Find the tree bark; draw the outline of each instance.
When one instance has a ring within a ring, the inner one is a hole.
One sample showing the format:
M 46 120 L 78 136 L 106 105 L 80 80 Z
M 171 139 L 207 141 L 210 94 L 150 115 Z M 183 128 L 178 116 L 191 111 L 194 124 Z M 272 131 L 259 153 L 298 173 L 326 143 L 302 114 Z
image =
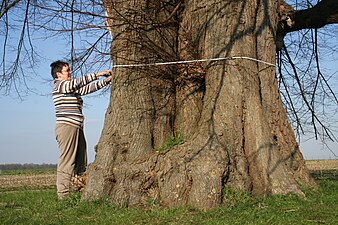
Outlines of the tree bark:
M 239 56 L 262 60 L 270 64 L 246 59 L 236 59 L 204 64 L 197 63 L 184 66 L 157 68 L 117 69 L 114 73 L 110 102 L 106 115 L 103 131 L 97 147 L 97 155 L 88 172 L 89 179 L 84 194 L 85 199 L 107 198 L 120 206 L 133 206 L 146 205 L 149 200 L 156 201 L 165 206 L 189 205 L 205 209 L 217 206 L 225 202 L 224 189 L 229 188 L 233 190 L 250 192 L 253 196 L 293 193 L 304 196 L 299 185 L 314 186 L 314 182 L 309 175 L 281 101 L 275 75 L 275 67 L 271 66 L 275 61 L 275 38 L 278 20 L 277 12 L 278 4 L 274 1 L 219 1 L 201 0 L 171 1 L 172 5 L 162 5 L 161 1 L 136 0 L 122 3 L 105 2 L 113 39 L 111 52 L 114 63 L 122 64 L 126 63 L 179 60 Z M 160 150 L 167 137 L 183 134 L 184 142 L 167 150 Z M 153 21 L 163 21 L 161 26 Z

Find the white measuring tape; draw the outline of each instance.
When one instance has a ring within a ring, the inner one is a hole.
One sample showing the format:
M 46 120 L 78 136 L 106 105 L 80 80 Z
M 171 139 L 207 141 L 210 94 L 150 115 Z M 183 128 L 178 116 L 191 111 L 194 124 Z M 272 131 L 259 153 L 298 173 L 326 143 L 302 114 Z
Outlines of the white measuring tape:
M 197 62 L 211 62 L 228 60 L 239 59 L 244 59 L 254 61 L 271 66 L 274 66 L 275 68 L 275 64 L 271 63 L 261 60 L 249 57 L 245 57 L 236 56 L 232 57 L 218 58 L 205 59 L 193 60 L 179 61 L 165 62 L 141 64 L 127 64 L 117 65 L 113 65 L 112 68 L 121 68 L 138 67 L 142 67 L 157 66 L 166 65 L 183 64 L 187 64 Z

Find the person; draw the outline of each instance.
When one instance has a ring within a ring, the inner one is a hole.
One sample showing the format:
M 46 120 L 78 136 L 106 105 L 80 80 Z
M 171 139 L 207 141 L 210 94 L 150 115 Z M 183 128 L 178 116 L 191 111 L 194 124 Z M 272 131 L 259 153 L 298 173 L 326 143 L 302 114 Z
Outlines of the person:
M 59 149 L 59 157 L 57 167 L 57 176 L 56 182 L 58 199 L 66 199 L 69 195 L 69 190 L 71 183 L 72 176 L 80 176 L 85 172 L 87 164 L 87 155 L 86 142 L 83 130 L 84 118 L 82 111 L 83 101 L 81 96 L 92 93 L 101 89 L 109 84 L 111 80 L 111 71 L 107 70 L 95 73 L 91 73 L 87 75 L 74 79 L 72 79 L 70 68 L 68 63 L 60 60 L 51 63 L 51 71 L 54 81 L 52 92 L 53 101 L 55 106 L 56 118 L 55 134 Z M 105 79 L 100 79 L 98 78 L 105 75 Z

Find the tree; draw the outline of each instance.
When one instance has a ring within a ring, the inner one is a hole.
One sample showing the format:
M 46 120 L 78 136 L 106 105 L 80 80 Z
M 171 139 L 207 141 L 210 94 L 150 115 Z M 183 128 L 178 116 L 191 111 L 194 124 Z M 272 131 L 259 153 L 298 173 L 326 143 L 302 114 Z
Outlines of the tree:
M 140 0 L 131 2 L 104 1 L 112 39 L 111 53 L 115 64 L 119 64 L 187 60 L 205 58 L 230 57 L 223 62 L 197 63 L 190 65 L 165 68 L 132 68 L 116 69 L 110 101 L 101 138 L 98 144 L 96 158 L 89 172 L 89 178 L 85 193 L 85 199 L 108 198 L 117 204 L 132 206 L 146 203 L 149 198 L 157 200 L 162 204 L 169 206 L 190 205 L 201 208 L 215 207 L 225 201 L 223 194 L 224 188 L 249 192 L 255 196 L 292 193 L 303 195 L 301 186 L 313 187 L 315 185 L 308 173 L 280 97 L 274 67 L 277 39 L 292 31 L 312 27 L 314 23 L 299 23 L 311 19 L 308 10 L 293 11 L 276 1 L 151 1 Z M 167 137 L 176 136 L 184 136 L 184 142 L 165 151 L 159 150 Z M 331 11 L 331 22 L 337 22 L 337 1 L 323 1 L 309 11 L 324 7 L 336 10 Z M 243 56 L 263 61 L 248 60 L 244 58 L 232 59 L 231 56 Z M 327 20 L 316 27 L 328 24 Z M 318 9 L 320 15 L 324 10 Z
M 324 0 L 309 9 L 295 10 L 282 1 L 263 1 L 157 0 L 113 1 L 103 0 L 104 18 L 100 9 L 100 4 L 95 1 L 85 2 L 87 8 L 74 1 L 55 1 L 49 5 L 44 1 L 27 1 L 27 5 L 34 3 L 34 7 L 56 13 L 52 17 L 64 22 L 59 26 L 47 26 L 48 21 L 37 26 L 58 32 L 69 30 L 73 37 L 74 31 L 100 27 L 94 18 L 106 19 L 106 25 L 111 37 L 110 55 L 114 65 L 154 63 L 201 59 L 222 58 L 226 60 L 155 66 L 140 66 L 115 68 L 110 100 L 101 137 L 96 149 L 97 153 L 95 161 L 88 170 L 88 181 L 84 195 L 85 199 L 107 198 L 120 205 L 132 206 L 146 204 L 150 198 L 166 206 L 190 205 L 206 209 L 226 202 L 225 190 L 244 191 L 256 196 L 293 193 L 303 196 L 302 187 L 314 187 L 315 185 L 306 168 L 283 104 L 298 113 L 288 95 L 288 85 L 283 76 L 276 77 L 276 49 L 279 57 L 288 53 L 283 43 L 284 36 L 288 33 L 308 28 L 318 28 L 326 24 L 337 23 L 337 2 L 333 0 Z M 300 84 L 302 99 L 315 122 L 319 122 L 313 102 L 309 102 Z M 72 51 L 71 57 L 76 65 L 97 47 L 99 42 L 95 42 L 90 49 L 79 56 Z M 286 90 L 286 95 L 280 95 L 281 86 Z M 335 93 L 328 92 L 336 104 Z M 88 6 L 93 6 L 93 10 L 88 10 Z M 97 39 L 102 39 L 106 32 Z M 59 8 L 52 10 L 56 4 Z M 323 76 L 318 77 L 327 82 Z

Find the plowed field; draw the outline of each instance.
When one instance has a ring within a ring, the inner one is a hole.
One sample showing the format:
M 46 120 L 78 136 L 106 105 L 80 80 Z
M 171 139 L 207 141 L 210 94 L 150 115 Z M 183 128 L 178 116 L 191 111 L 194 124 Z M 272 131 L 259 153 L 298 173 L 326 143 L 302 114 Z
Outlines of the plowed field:
M 0 175 L 0 190 L 11 190 L 19 188 L 51 188 L 55 186 L 56 178 L 56 174 L 48 174 L 26 175 Z M 315 177 L 319 179 L 325 179 L 329 173 L 330 179 L 337 180 L 338 172 L 338 160 L 310 160 L 305 162 L 307 166 L 313 175 Z

